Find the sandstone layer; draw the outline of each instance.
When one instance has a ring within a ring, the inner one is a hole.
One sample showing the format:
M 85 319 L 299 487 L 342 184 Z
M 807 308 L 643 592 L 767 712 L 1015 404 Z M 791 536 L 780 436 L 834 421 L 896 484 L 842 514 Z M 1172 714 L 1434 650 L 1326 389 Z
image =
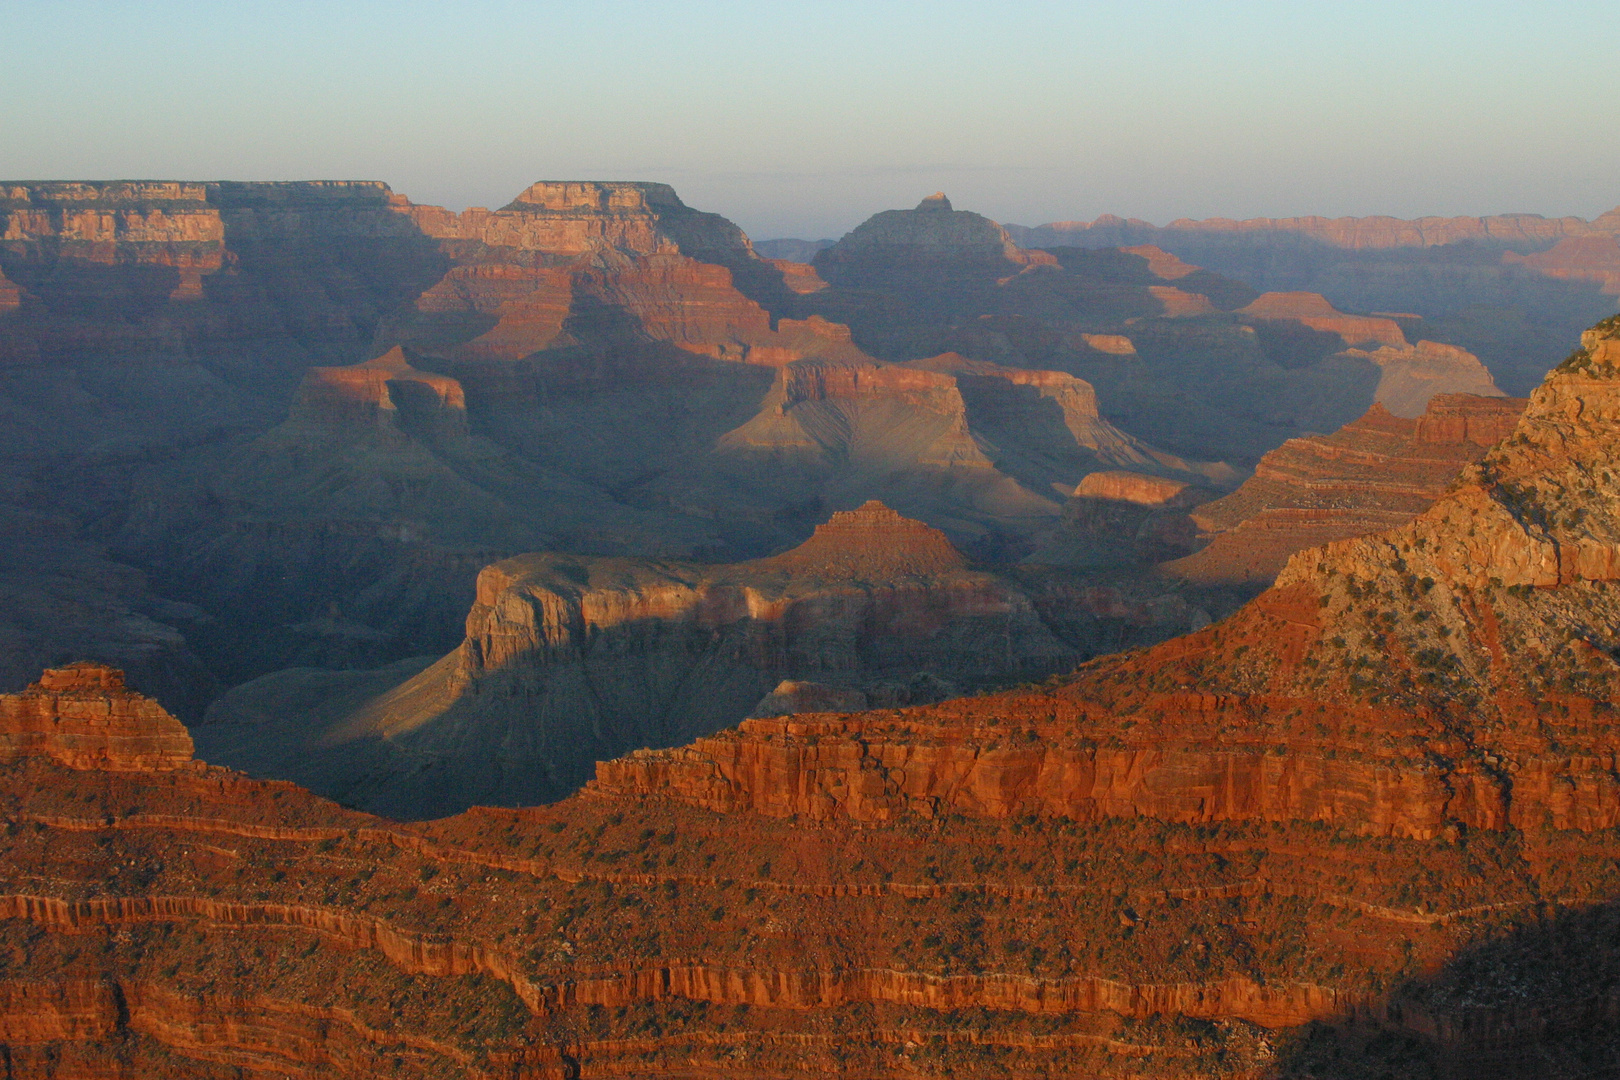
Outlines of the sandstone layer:
M 1363 417 L 1328 436 L 1292 440 L 1262 458 L 1251 478 L 1235 492 L 1200 506 L 1189 515 L 1207 547 L 1164 567 L 1173 575 L 1197 581 L 1270 584 L 1293 553 L 1331 541 L 1372 534 L 1409 521 L 1433 504 L 1466 466 L 1511 432 L 1525 407 L 1525 400 L 1445 393 L 1434 397 L 1421 417 L 1405 420 L 1376 403 Z

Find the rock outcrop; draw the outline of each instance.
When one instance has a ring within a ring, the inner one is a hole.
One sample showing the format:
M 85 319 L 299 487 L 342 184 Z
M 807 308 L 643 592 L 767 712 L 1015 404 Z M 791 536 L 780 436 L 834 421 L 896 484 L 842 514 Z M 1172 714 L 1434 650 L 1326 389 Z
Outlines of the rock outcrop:
M 965 688 L 1070 670 L 1080 660 L 1123 641 L 1156 640 L 1208 619 L 1180 597 L 1152 585 L 1110 586 L 1073 574 L 1035 568 L 991 572 L 973 569 L 943 533 L 871 501 L 858 509 L 837 512 L 804 543 L 777 556 L 739 564 L 713 565 L 536 554 L 500 561 L 482 571 L 461 647 L 436 663 L 387 685 L 366 673 L 282 673 L 235 688 L 218 701 L 197 733 L 208 758 L 256 773 L 292 779 L 346 802 L 411 818 L 450 812 L 474 803 L 532 803 L 560 799 L 586 780 L 595 761 L 642 747 L 681 744 L 744 718 L 783 681 L 807 680 L 897 705 L 948 697 L 947 685 Z M 351 684 L 369 688 L 336 714 L 324 704 Z
M 135 771 L 174 769 L 191 761 L 193 745 L 186 728 L 155 701 L 126 689 L 123 672 L 102 665 L 82 663 L 59 669 L 49 669 L 22 693 L 0 695 L 0 760 L 13 761 L 22 756 L 42 756 L 72 768 Z
M 1200 547 L 1197 523 L 1190 515 L 1191 509 L 1218 496 L 1212 487 L 1164 477 L 1125 471 L 1104 471 L 1090 474 L 1077 486 L 1058 523 L 1045 535 L 1026 562 L 1073 567 L 1129 567 L 1154 565 L 1184 555 Z
M 1163 568 L 1170 574 L 1205 583 L 1270 583 L 1293 553 L 1328 542 L 1376 533 L 1411 520 L 1434 503 L 1465 467 L 1511 433 L 1525 407 L 1524 399 L 1443 393 L 1434 397 L 1423 414 L 1413 420 L 1396 416 L 1377 403 L 1361 418 L 1328 436 L 1291 440 L 1261 460 L 1253 477 L 1231 494 L 1199 506 L 1190 515 L 1208 546 Z
M 1398 417 L 1419 417 L 1438 394 L 1468 394 L 1478 396 L 1503 396 L 1492 377 L 1477 357 L 1463 349 L 1421 339 L 1415 346 L 1403 347 L 1386 346 L 1370 351 L 1352 349 L 1345 352 L 1345 357 L 1364 358 L 1380 367 L 1380 374 L 1374 400 Z
M 1409 344 L 1399 326 L 1393 319 L 1350 315 L 1339 311 L 1321 294 L 1305 292 L 1271 293 L 1264 294 L 1238 312 L 1255 320 L 1292 322 L 1326 333 L 1338 335 L 1346 346 L 1372 344 L 1399 347 Z

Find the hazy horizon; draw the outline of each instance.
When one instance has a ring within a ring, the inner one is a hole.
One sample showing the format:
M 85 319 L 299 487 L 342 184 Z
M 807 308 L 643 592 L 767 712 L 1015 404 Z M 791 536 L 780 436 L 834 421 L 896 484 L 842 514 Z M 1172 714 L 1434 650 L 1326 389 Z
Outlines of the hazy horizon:
M 1030 4 L 1009 13 L 964 3 L 825 4 L 799 10 L 748 3 L 418 4 L 223 3 L 200 15 L 188 4 L 8 3 L 5 24 L 12 41 L 46 44 L 17 52 L 0 73 L 0 174 L 9 179 L 380 179 L 422 204 L 501 206 L 535 179 L 631 179 L 670 182 L 689 205 L 726 215 L 757 239 L 838 237 L 876 211 L 911 206 L 934 190 L 997 220 L 1029 225 L 1115 214 L 1163 224 L 1176 218 L 1386 214 L 1402 217 L 1521 213 L 1592 218 L 1620 204 L 1620 143 L 1607 137 L 1620 80 L 1602 33 L 1607 5 L 1421 4 L 1150 3 Z

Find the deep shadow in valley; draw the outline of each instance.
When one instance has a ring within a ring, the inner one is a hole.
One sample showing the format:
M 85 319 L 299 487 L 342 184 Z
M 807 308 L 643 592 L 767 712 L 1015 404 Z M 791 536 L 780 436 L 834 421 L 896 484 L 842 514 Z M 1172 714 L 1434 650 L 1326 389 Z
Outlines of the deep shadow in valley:
M 1382 1024 L 1353 1020 L 1315 1023 L 1281 1034 L 1275 1075 L 1304 1080 L 1559 1080 L 1620 1075 L 1620 901 L 1578 907 L 1529 911 L 1458 953 L 1438 972 L 1409 981 L 1390 995 Z

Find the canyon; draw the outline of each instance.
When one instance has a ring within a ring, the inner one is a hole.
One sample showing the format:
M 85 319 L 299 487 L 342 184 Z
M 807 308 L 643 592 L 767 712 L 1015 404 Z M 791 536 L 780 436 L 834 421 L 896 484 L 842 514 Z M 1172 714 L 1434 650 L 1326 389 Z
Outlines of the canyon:
M 1620 317 L 1598 327 L 1527 402 L 1442 399 L 1426 417 L 1453 440 L 1507 431 L 1411 522 L 1295 553 L 1269 589 L 1228 619 L 1158 645 L 1097 658 L 1046 683 L 930 704 L 756 718 L 673 749 L 642 749 L 600 765 L 583 792 L 543 808 L 475 808 L 434 822 L 396 823 L 192 759 L 181 725 L 103 666 L 51 670 L 24 694 L 0 696 L 5 858 L 0 861 L 0 1029 L 17 1075 L 336 1076 L 924 1075 L 1085 1073 L 1100 1076 L 1592 1075 L 1620 1061 L 1612 1023 L 1616 878 L 1615 696 L 1615 425 L 1620 422 Z M 871 509 L 832 522 L 789 561 L 825 572 L 855 558 L 841 533 L 914 535 L 910 549 L 881 541 L 869 549 L 883 573 L 944 572 L 961 559 L 940 537 Z M 1116 478 L 1094 483 L 1097 495 L 1164 495 Z
M 1616 753 L 1620 331 L 1613 314 L 1615 221 L 1538 218 L 1004 226 L 936 194 L 822 245 L 759 244 L 659 183 L 540 181 L 499 209 L 423 207 L 378 182 L 0 182 L 0 775 L 0 1050 L 8 1075 L 49 1077 L 1038 1075 L 1270 1077 L 1597 1075 L 1615 1069 Z
M 666 184 L 537 182 L 499 210 L 422 207 L 378 182 L 57 182 L 2 185 L 0 399 L 11 435 L 0 454 L 0 579 L 7 581 L 5 686 L 16 690 L 41 666 L 90 657 L 112 661 L 194 723 L 221 690 L 282 669 L 377 669 L 454 649 L 482 566 L 531 551 L 724 563 L 770 556 L 801 542 L 826 515 L 875 499 L 941 529 L 972 559 L 1005 566 L 1033 556 L 1087 474 L 1122 470 L 1224 493 L 1285 438 L 1340 427 L 1376 399 L 1412 410 L 1432 391 L 1490 392 L 1490 376 L 1470 355 L 1406 341 L 1423 323 L 1343 314 L 1318 297 L 1272 299 L 1154 248 L 1048 253 L 1019 247 L 1000 225 L 934 197 L 914 211 L 885 211 L 807 264 L 762 258 L 730 221 L 686 206 Z

